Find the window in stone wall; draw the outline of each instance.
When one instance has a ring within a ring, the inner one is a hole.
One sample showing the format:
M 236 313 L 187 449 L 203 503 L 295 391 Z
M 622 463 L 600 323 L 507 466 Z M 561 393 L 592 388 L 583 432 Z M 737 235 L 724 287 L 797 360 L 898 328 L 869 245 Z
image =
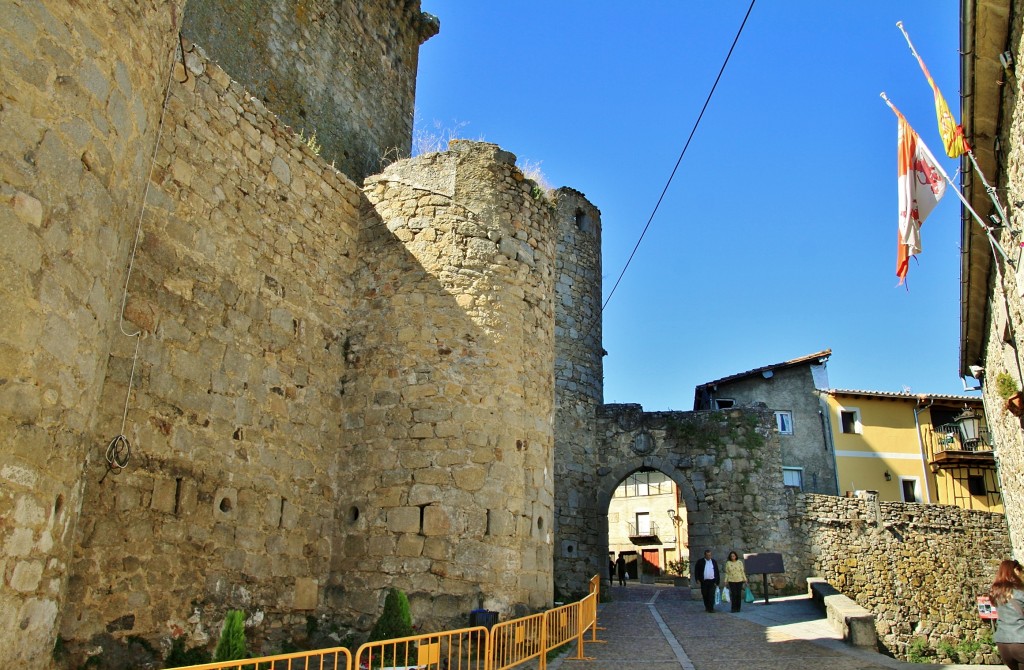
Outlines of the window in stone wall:
M 783 482 L 786 487 L 794 487 L 798 489 L 802 489 L 802 481 L 803 469 L 798 467 L 783 467 Z
M 791 411 L 776 411 L 774 414 L 779 434 L 789 435 L 793 435 L 793 419 Z
M 861 423 L 858 409 L 840 409 L 840 422 L 843 433 L 850 434 L 858 434 L 862 432 L 861 427 Z
M 715 409 L 728 409 L 733 407 L 735 403 L 734 399 L 724 398 L 717 398 L 713 400 Z

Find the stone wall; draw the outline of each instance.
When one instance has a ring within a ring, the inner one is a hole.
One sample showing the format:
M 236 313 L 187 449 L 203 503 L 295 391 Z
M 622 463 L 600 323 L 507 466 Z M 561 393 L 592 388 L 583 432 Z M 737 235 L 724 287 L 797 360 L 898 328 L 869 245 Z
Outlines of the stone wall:
M 316 157 L 302 141 L 193 46 L 176 69 L 128 292 L 126 331 L 143 331 L 128 410 L 126 434 L 134 449 L 126 470 L 109 476 L 97 442 L 85 478 L 85 501 L 68 601 L 60 633 L 69 641 L 89 640 L 98 634 L 153 636 L 186 633 L 190 644 L 203 643 L 229 607 L 244 609 L 250 617 L 254 640 L 279 637 L 319 610 L 324 589 L 330 586 L 331 537 L 346 464 L 342 397 L 351 363 L 350 344 L 366 327 L 351 320 L 362 195 L 351 181 Z M 136 339 L 118 336 L 111 347 L 97 430 L 107 440 L 120 429 Z
M 0 644 L 5 661 L 29 668 L 48 665 L 60 611 L 67 601 L 72 545 L 82 503 L 83 465 L 87 458 L 102 458 L 104 436 L 117 431 L 120 423 L 98 422 L 95 412 L 107 366 L 106 354 L 117 331 L 125 269 L 155 141 L 183 3 L 145 0 L 130 3 L 8 2 L 0 4 L 0 202 L 0 254 L 7 272 L 0 288 L 0 525 Z
M 802 494 L 792 499 L 793 555 L 785 558 L 799 571 L 822 578 L 874 614 L 880 643 L 897 657 L 905 657 L 910 643 L 917 638 L 925 638 L 933 649 L 942 642 L 953 645 L 979 639 L 991 630 L 977 615 L 976 596 L 986 594 L 998 562 L 1010 554 L 1004 515 L 963 509 L 953 506 L 879 502 L 874 495 L 861 499 Z M 981 656 L 960 662 L 985 662 Z
M 998 281 L 994 269 L 990 281 L 990 300 L 988 304 L 983 366 L 983 392 L 988 426 L 993 435 L 1002 496 L 1015 558 L 1024 558 L 1024 428 L 1024 421 L 1005 410 L 1005 400 L 997 393 L 995 379 L 1001 373 L 1007 373 L 1019 383 L 1024 377 L 1024 354 L 1021 343 L 1024 333 L 1024 275 L 1020 268 L 1024 267 L 1017 231 L 1024 229 L 1024 216 L 1018 203 L 1024 200 L 1024 105 L 1020 104 L 1019 92 L 1024 84 L 1024 68 L 1018 66 L 1010 72 L 999 71 L 1000 76 L 1009 78 L 1011 83 L 1003 89 L 1002 109 L 986 111 L 1002 119 L 997 145 L 1004 148 L 1000 155 L 999 194 L 1013 225 L 995 231 L 997 238 L 1016 264 L 1018 270 L 1006 263 L 1001 264 L 1002 282 Z M 1019 65 L 1024 55 L 1024 26 L 1019 18 L 1024 15 L 1024 1 L 1012 0 L 1008 15 L 1016 18 L 1012 23 L 1008 48 Z M 998 3 L 989 10 L 998 14 L 1003 12 Z M 989 204 L 976 205 L 984 214 Z
M 330 0 L 188 0 L 182 29 L 186 37 L 204 47 L 209 55 L 283 121 L 309 138 L 314 132 L 325 159 L 357 181 L 378 171 L 383 161 L 410 155 L 419 45 L 439 31 L 437 19 L 421 12 L 419 0 L 380 0 L 353 2 Z

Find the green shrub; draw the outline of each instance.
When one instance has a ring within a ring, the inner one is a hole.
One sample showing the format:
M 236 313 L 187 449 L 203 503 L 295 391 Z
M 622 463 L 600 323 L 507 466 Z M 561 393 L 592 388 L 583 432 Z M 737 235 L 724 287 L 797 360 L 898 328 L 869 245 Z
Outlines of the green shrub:
M 1015 379 L 1009 374 L 1005 372 L 1000 372 L 996 377 L 996 389 L 998 394 L 1005 400 L 1009 398 L 1020 390 Z
M 928 639 L 924 637 L 917 637 L 912 640 L 907 649 L 907 660 L 912 663 L 930 663 L 930 659 L 935 655 L 929 644 Z
M 245 616 L 244 612 L 237 610 L 230 610 L 227 615 L 222 628 L 221 635 L 213 656 L 213 662 L 219 662 L 244 659 L 248 657 L 246 643 L 244 626 Z
M 408 599 L 404 592 L 399 589 L 391 588 L 388 593 L 385 600 L 383 611 L 371 631 L 367 642 L 381 641 L 410 636 L 414 634 L 412 625 Z M 406 665 L 405 661 L 413 657 L 416 648 L 414 643 L 389 645 L 383 647 L 379 658 L 374 658 L 372 664 L 374 668 L 395 665 Z

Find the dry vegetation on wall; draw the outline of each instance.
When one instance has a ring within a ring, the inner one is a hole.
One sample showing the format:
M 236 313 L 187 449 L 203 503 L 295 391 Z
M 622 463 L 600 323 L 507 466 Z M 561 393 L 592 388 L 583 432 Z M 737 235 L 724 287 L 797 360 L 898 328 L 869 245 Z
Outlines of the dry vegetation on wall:
M 381 168 L 403 159 L 427 154 L 447 151 L 450 143 L 455 140 L 468 139 L 480 142 L 487 142 L 483 134 L 471 139 L 465 129 L 471 124 L 467 121 L 453 121 L 447 125 L 436 119 L 429 123 L 416 121 L 409 155 L 398 147 L 390 147 L 381 158 Z M 549 194 L 554 188 L 542 171 L 542 160 L 534 160 L 524 157 L 517 158 L 516 165 L 522 173 L 525 179 L 534 183 L 536 187 L 534 197 L 539 200 L 541 196 L 551 201 Z M 315 143 L 315 134 L 312 139 Z M 313 150 L 319 154 L 318 149 Z

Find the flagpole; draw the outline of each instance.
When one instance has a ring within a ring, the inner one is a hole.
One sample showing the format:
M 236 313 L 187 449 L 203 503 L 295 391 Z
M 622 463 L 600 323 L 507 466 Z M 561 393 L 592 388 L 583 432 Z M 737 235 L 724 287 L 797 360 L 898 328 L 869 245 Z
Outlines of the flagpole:
M 999 244 L 994 238 L 992 232 L 993 228 L 985 223 L 981 218 L 932 154 L 925 143 L 922 140 L 918 145 L 927 155 L 940 174 L 946 181 L 978 224 L 982 227 L 988 237 L 990 243 L 993 247 L 1003 258 L 1007 262 L 1013 265 L 1013 262 Z M 888 98 L 883 90 L 880 94 L 880 96 L 888 107 L 898 116 L 903 116 Z
M 990 185 L 977 162 L 970 145 L 965 140 L 964 144 L 965 150 L 976 173 L 980 179 L 989 197 L 996 209 L 1002 225 L 1011 225 L 998 198 L 997 189 Z M 935 85 L 930 74 L 916 50 L 908 34 L 904 28 L 902 21 L 898 21 L 896 25 L 904 37 L 912 54 L 917 60 L 933 88 Z M 1002 254 L 1006 259 L 1006 253 Z M 962 134 L 962 127 L 958 126 L 961 130 Z

